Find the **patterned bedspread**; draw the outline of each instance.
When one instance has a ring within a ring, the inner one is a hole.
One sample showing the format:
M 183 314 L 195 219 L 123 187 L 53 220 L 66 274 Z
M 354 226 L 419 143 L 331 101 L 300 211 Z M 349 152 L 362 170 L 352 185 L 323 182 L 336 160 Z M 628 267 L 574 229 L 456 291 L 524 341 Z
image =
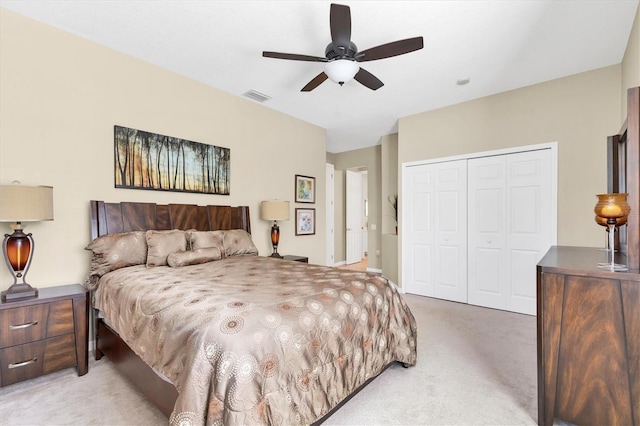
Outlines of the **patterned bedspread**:
M 416 363 L 416 322 L 401 296 L 385 278 L 372 274 L 256 256 L 237 256 L 203 264 L 176 268 L 133 266 L 111 272 L 102 277 L 95 295 L 95 306 L 129 346 L 148 364 L 168 378 L 178 390 L 179 396 L 170 419 L 172 425 L 264 424 L 283 425 L 308 424 L 318 420 L 368 379 L 379 374 L 387 364 L 397 360 L 410 366 Z

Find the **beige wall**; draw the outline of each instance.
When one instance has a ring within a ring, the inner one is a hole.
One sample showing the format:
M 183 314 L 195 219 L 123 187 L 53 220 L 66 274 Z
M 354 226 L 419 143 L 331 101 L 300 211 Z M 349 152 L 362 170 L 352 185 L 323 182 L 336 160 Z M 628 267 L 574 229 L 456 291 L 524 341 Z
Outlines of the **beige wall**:
M 595 224 L 592 211 L 596 200 L 595 194 L 606 192 L 606 139 L 608 135 L 616 133 L 620 126 L 620 64 L 547 82 L 400 119 L 399 124 L 399 164 L 410 162 L 513 147 L 551 142 L 558 142 L 558 245 L 602 246 L 604 239 L 603 229 Z
M 346 257 L 346 244 L 345 240 L 346 224 L 346 217 L 344 189 L 346 184 L 345 179 L 345 174 L 344 170 L 335 170 L 334 173 L 334 263 L 339 264 L 345 261 Z
M 0 183 L 6 185 L 17 179 L 25 184 L 54 186 L 54 221 L 30 224 L 25 231 L 34 233 L 36 247 L 32 267 L 27 278 L 36 288 L 83 281 L 88 270 L 89 257 L 84 248 L 90 240 L 89 200 L 238 205 L 250 205 L 253 238 L 261 254 L 270 254 L 269 225 L 257 217 L 260 200 L 274 198 L 291 201 L 291 214 L 293 219 L 294 174 L 316 176 L 316 235 L 294 237 L 294 220 L 281 222 L 280 253 L 309 256 L 311 262 L 325 264 L 325 129 L 276 112 L 244 98 L 228 94 L 0 8 Z M 114 189 L 113 128 L 115 124 L 229 148 L 231 152 L 231 196 Z M 3 266 L 0 273 L 0 288 L 5 290 L 11 283 L 11 277 Z M 9 231 L 8 224 L 1 224 L 3 233 Z
M 396 221 L 394 217 L 394 211 L 389 199 L 399 194 L 398 175 L 398 133 L 386 135 L 381 138 L 381 167 L 382 219 L 381 234 L 395 234 Z
M 381 146 L 377 146 L 334 154 L 327 156 L 327 161 L 333 162 L 335 169 L 335 258 L 336 263 L 345 261 L 346 257 L 345 224 L 345 185 L 344 170 L 353 169 L 366 169 L 368 173 L 367 186 L 369 190 L 368 196 L 369 204 L 368 255 L 368 268 L 381 269 L 380 251 L 381 243 L 381 199 L 381 173 Z M 377 230 L 371 230 L 373 224 Z
M 621 87 L 622 91 L 621 96 L 621 123 L 627 118 L 627 89 L 640 86 L 640 7 L 638 7 L 633 27 L 623 59 L 621 71 L 622 81 Z

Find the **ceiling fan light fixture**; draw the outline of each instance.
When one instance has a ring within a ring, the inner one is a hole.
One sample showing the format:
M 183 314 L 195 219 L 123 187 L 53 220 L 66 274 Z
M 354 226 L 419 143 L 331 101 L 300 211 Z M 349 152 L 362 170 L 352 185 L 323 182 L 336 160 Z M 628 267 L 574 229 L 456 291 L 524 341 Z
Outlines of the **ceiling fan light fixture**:
M 326 63 L 324 70 L 330 80 L 341 85 L 352 80 L 360 68 L 356 61 L 348 59 L 335 59 L 337 60 L 330 61 Z

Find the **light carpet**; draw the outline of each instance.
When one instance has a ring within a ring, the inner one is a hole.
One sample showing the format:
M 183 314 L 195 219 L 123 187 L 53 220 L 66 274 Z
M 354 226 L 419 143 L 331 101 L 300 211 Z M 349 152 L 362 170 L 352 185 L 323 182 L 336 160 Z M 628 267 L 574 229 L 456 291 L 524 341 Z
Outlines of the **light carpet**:
M 537 417 L 536 338 L 536 317 L 411 295 L 404 295 L 416 319 L 418 326 L 418 361 L 416 366 L 406 369 L 395 363 L 325 421 L 324 425 L 535 425 Z M 0 388 L 0 425 L 160 425 L 168 423 L 167 419 L 118 373 L 107 358 L 95 362 L 90 356 L 89 374 L 78 378 L 75 369 L 68 369 L 32 380 Z

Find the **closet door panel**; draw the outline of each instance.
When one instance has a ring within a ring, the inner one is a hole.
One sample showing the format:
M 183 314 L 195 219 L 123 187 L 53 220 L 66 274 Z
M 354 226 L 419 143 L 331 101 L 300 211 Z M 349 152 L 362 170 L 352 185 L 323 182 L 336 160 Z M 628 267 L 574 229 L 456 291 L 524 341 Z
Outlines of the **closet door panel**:
M 406 241 L 405 247 L 409 250 L 403 257 L 407 292 L 427 296 L 434 296 L 433 274 L 432 270 L 433 258 L 432 253 L 433 239 L 432 212 L 433 180 L 433 168 L 429 165 L 419 165 L 407 169 L 407 190 L 405 194 L 406 223 L 403 224 L 403 237 Z
M 468 245 L 469 249 L 468 282 L 468 302 L 471 304 L 499 309 L 505 309 L 507 305 L 506 297 L 507 277 L 505 266 L 506 258 L 506 220 L 505 216 L 506 206 L 506 160 L 504 156 L 492 156 L 472 159 L 468 160 L 469 219 Z
M 466 160 L 455 161 L 407 167 L 405 199 L 406 212 L 404 217 L 406 221 L 403 225 L 403 239 L 407 240 L 404 246 L 409 251 L 403 259 L 407 292 L 411 293 L 463 302 L 467 301 L 467 250 L 466 239 L 467 227 Z
M 435 297 L 460 302 L 467 302 L 467 160 L 460 160 L 433 164 L 435 181 L 433 189 L 435 196 L 436 203 L 433 210 L 434 216 L 434 277 Z
M 508 211 L 507 228 L 507 244 L 509 248 L 506 265 L 508 269 L 510 285 L 507 295 L 507 310 L 532 315 L 536 315 L 536 265 L 551 246 L 551 156 L 550 150 L 538 150 L 507 155 L 507 207 Z
M 475 252 L 477 263 L 473 271 L 474 275 L 477 279 L 477 284 L 476 293 L 499 299 L 501 298 L 501 284 L 504 280 L 502 277 L 502 267 L 501 259 L 504 255 L 503 250 L 499 249 L 479 248 Z M 480 296 L 472 297 L 470 291 L 469 299 L 469 303 L 478 304 L 475 298 Z M 472 272 L 471 266 L 468 272 Z
M 510 272 L 510 292 L 508 296 L 511 300 L 511 304 L 517 304 L 516 300 L 525 305 L 532 300 L 535 301 L 536 295 L 536 276 L 531 274 L 529 269 L 533 261 L 536 265 L 539 261 L 539 252 L 536 250 L 526 250 L 512 249 L 510 252 L 511 263 Z M 524 313 L 531 313 L 529 312 L 521 312 Z M 535 310 L 534 312 L 530 314 L 535 314 Z

